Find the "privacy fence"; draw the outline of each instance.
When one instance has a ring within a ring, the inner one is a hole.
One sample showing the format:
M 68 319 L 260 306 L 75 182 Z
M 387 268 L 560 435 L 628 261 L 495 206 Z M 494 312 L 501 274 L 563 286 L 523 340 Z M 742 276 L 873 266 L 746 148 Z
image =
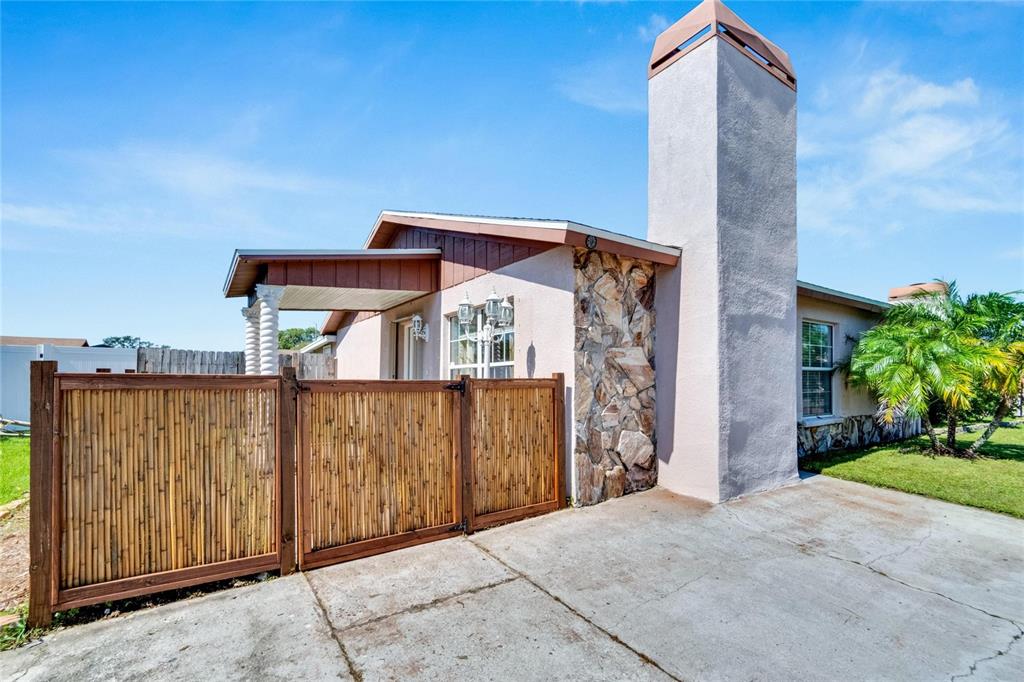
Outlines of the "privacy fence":
M 56 374 L 56 362 L 34 362 L 32 370 L 30 622 L 45 625 L 54 611 L 270 570 L 285 574 L 445 537 L 557 509 L 564 505 L 564 381 L 561 375 L 535 380 L 373 381 L 296 380 L 294 368 L 285 368 L 280 376 Z

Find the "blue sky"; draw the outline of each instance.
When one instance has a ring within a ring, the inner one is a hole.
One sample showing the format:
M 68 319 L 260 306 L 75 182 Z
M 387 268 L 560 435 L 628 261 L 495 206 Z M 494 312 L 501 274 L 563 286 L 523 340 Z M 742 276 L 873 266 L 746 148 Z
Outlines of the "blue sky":
M 89 337 L 131 334 L 176 347 L 239 349 L 242 343 L 241 301 L 220 296 L 234 248 L 359 248 L 381 208 L 566 218 L 641 237 L 646 233 L 646 63 L 656 33 L 694 6 L 689 3 L 585 3 L 481 4 L 2 4 L 2 16 L 2 334 Z M 790 53 L 799 77 L 799 198 L 800 278 L 875 298 L 894 285 L 940 277 L 957 279 L 964 291 L 1024 288 L 1024 6 L 956 3 L 734 3 L 729 7 Z M 291 313 L 284 325 L 315 323 L 320 315 Z

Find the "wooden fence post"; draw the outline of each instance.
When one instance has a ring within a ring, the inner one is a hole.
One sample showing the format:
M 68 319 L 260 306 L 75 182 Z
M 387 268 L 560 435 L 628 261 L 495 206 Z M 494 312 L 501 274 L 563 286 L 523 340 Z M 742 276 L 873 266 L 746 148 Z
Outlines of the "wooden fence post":
M 30 455 L 30 589 L 28 623 L 29 627 L 44 627 L 50 624 L 55 600 L 53 560 L 54 498 L 60 491 L 54 489 L 53 463 L 56 415 L 54 414 L 55 378 L 57 361 L 32 361 L 30 377 L 30 426 L 31 430 Z
M 563 373 L 554 373 L 552 376 L 555 381 L 554 394 L 554 443 L 556 474 L 555 478 L 556 492 L 556 499 L 559 508 L 565 508 L 567 497 L 565 487 L 565 439 L 566 427 L 565 404 L 565 382 Z
M 296 467 L 297 445 L 297 406 L 299 391 L 299 385 L 296 376 L 296 370 L 289 361 L 281 370 L 279 397 L 279 446 L 280 450 L 279 491 L 279 543 L 280 575 L 284 576 L 293 573 L 296 567 L 296 546 L 295 542 L 296 520 Z
M 474 416 L 472 406 L 472 378 L 468 375 L 462 375 L 463 389 L 460 398 L 461 403 L 459 413 L 461 418 L 460 431 L 460 450 L 462 489 L 462 503 L 463 519 L 466 533 L 472 533 L 474 529 L 475 515 L 473 472 L 472 424 Z

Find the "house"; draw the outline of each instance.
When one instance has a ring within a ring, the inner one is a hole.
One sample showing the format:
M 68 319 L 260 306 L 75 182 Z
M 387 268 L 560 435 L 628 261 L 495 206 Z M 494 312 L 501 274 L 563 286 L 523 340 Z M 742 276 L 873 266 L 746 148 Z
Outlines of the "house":
M 226 297 L 245 297 L 247 372 L 276 373 L 278 310 L 329 310 L 321 332 L 332 337 L 339 379 L 455 379 L 463 375 L 494 378 L 566 377 L 569 493 L 578 504 L 590 504 L 659 483 L 671 490 L 715 502 L 796 481 L 798 453 L 901 437 L 913 426 L 883 431 L 874 426 L 871 397 L 848 387 L 832 366 L 847 356 L 857 334 L 873 325 L 888 304 L 796 281 L 796 75 L 786 54 L 716 0 L 707 0 L 657 38 L 649 66 L 649 223 L 645 240 L 566 220 L 508 218 L 401 211 L 382 211 L 361 250 L 235 252 L 224 288 Z

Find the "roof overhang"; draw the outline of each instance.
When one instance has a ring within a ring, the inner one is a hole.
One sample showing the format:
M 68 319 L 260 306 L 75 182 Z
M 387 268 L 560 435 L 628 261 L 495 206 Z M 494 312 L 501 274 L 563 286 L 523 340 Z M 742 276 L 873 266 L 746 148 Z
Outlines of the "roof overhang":
M 855 295 L 802 281 L 797 281 L 797 293 L 807 297 L 855 308 L 878 314 L 882 314 L 892 306 L 884 302 Z
M 382 310 L 437 289 L 437 271 L 441 253 L 439 249 L 364 249 L 360 250 L 236 250 L 223 289 L 225 297 L 252 296 L 258 283 L 286 287 L 281 302 L 282 309 L 309 310 Z
M 680 248 L 656 243 L 565 220 L 548 220 L 517 218 L 504 218 L 396 211 L 382 211 L 364 245 L 368 249 L 378 249 L 388 245 L 396 231 L 404 227 L 418 227 L 451 232 L 521 240 L 542 244 L 567 245 L 605 251 L 619 255 L 638 258 L 665 265 L 677 265 L 680 255 Z

